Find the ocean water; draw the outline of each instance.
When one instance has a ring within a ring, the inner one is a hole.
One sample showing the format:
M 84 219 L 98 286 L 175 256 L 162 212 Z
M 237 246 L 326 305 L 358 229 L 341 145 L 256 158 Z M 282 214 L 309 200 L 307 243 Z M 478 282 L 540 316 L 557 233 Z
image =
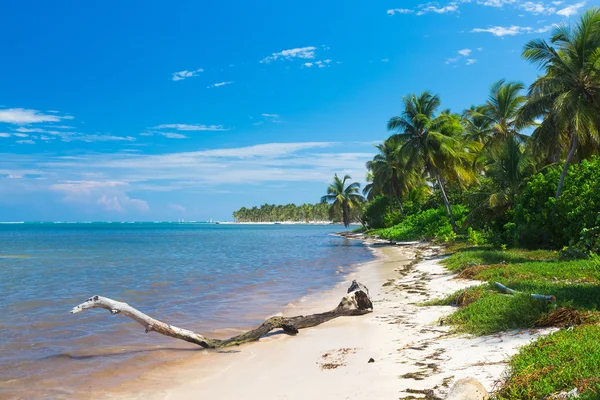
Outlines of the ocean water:
M 70 308 L 97 294 L 126 302 L 152 316 L 180 327 L 218 336 L 229 336 L 236 329 L 249 328 L 307 295 L 333 287 L 353 265 L 371 260 L 372 253 L 360 243 L 330 235 L 344 229 L 339 226 L 175 224 L 134 223 L 47 224 L 0 224 L 0 398 L 82 398 L 85 391 L 135 378 L 136 372 L 173 360 L 178 360 L 197 350 L 195 346 L 154 333 L 146 334 L 141 326 L 124 317 L 97 309 L 71 315 Z

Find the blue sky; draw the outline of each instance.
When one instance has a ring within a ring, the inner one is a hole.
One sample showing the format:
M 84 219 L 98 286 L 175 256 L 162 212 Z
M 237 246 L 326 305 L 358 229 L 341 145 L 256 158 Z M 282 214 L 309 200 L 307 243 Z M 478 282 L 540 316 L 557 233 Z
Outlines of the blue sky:
M 575 21 L 580 13 L 598 2 L 498 0 L 460 1 L 433 3 L 398 0 L 364 1 L 178 1 L 21 1 L 0 3 L 0 35 L 4 38 L 0 72 L 0 220 L 186 220 L 230 219 L 233 209 L 265 203 L 318 202 L 334 172 L 351 174 L 356 180 L 364 180 L 364 163 L 373 155 L 373 144 L 386 138 L 386 120 L 399 113 L 402 95 L 427 90 L 440 94 L 443 105 L 457 112 L 485 101 L 490 83 L 502 78 L 530 83 L 538 72 L 520 57 L 522 46 L 533 37 L 548 37 L 552 24 Z

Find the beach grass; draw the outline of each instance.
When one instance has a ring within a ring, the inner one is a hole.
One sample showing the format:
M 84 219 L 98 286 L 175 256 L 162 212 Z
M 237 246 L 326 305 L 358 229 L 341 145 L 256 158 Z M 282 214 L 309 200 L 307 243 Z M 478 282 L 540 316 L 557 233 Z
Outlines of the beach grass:
M 551 335 L 542 338 L 521 349 L 520 353 L 511 359 L 509 365 L 509 375 L 505 385 L 494 395 L 497 400 L 537 399 L 543 399 L 552 394 L 571 391 L 576 387 L 579 393 L 579 399 L 590 400 L 600 398 L 600 377 L 598 373 L 600 366 L 600 328 L 596 325 L 585 325 L 570 329 L 564 329 Z
M 481 280 L 487 283 L 458 291 L 444 298 L 432 301 L 425 305 L 458 305 L 458 310 L 442 322 L 455 326 L 456 331 L 482 335 L 519 329 L 554 326 L 562 329 L 527 346 L 510 361 L 509 374 L 506 383 L 495 395 L 497 399 L 542 399 L 551 394 L 577 388 L 582 399 L 600 399 L 600 325 L 600 260 L 596 258 L 582 260 L 562 261 L 556 252 L 541 250 L 532 251 L 520 249 L 502 250 L 485 247 L 463 247 L 441 262 L 461 278 Z M 519 292 L 514 295 L 507 295 L 497 286 L 496 281 Z M 552 295 L 557 299 L 553 302 L 534 298 L 530 294 Z
M 441 262 L 461 278 L 480 280 L 488 283 L 480 286 L 461 290 L 445 298 L 428 303 L 460 306 L 459 310 L 447 318 L 445 322 L 454 325 L 458 331 L 480 335 L 515 329 L 545 326 L 563 326 L 568 324 L 595 320 L 594 314 L 600 310 L 600 263 L 599 259 L 561 261 L 555 252 L 543 250 L 530 251 L 519 249 L 504 251 L 498 249 L 470 247 L 459 250 Z M 496 281 L 523 294 L 507 295 L 495 285 Z M 530 293 L 557 297 L 555 303 L 531 297 Z

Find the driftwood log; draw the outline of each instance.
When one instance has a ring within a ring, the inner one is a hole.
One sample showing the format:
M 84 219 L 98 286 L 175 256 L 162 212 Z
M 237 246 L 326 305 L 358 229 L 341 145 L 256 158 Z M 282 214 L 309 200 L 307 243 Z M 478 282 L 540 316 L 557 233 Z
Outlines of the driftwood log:
M 538 299 L 545 300 L 549 302 L 554 302 L 556 301 L 556 297 L 552 295 L 551 295 L 530 294 L 531 297 Z M 520 292 L 507 287 L 499 282 L 495 282 L 496 286 L 502 290 L 512 295 L 517 294 L 523 294 L 523 292 Z
M 366 287 L 359 282 L 353 281 L 348 291 L 335 309 L 322 313 L 303 316 L 287 317 L 275 316 L 269 318 L 257 328 L 225 340 L 211 339 L 195 332 L 177 327 L 155 319 L 132 307 L 128 304 L 100 296 L 93 296 L 71 310 L 72 315 L 88 309 L 97 308 L 103 308 L 108 310 L 113 314 L 121 314 L 134 320 L 143 326 L 147 332 L 156 332 L 164 335 L 196 344 L 204 348 L 219 348 L 238 345 L 249 342 L 256 341 L 271 331 L 277 329 L 282 329 L 286 334 L 295 335 L 301 329 L 316 326 L 340 316 L 352 316 L 361 315 L 372 312 L 373 306 Z

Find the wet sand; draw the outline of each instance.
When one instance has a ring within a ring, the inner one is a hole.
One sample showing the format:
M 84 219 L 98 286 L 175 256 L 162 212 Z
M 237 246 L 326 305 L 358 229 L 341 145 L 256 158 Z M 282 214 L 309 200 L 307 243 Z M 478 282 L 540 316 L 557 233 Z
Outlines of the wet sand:
M 268 398 L 273 399 L 297 399 L 316 398 L 339 399 L 362 399 L 367 398 L 394 399 L 406 397 L 444 396 L 455 381 L 468 376 L 477 378 L 491 391 L 506 367 L 505 361 L 531 340 L 552 330 L 527 330 L 474 338 L 451 333 L 451 328 L 439 324 L 440 319 L 454 311 L 453 307 L 444 306 L 422 307 L 415 304 L 440 297 L 480 282 L 457 279 L 440 265 L 436 253 L 440 249 L 424 246 L 391 246 L 377 248 L 378 260 L 363 265 L 332 290 L 287 309 L 285 315 L 294 315 L 325 311 L 335 307 L 353 278 L 368 286 L 376 310 L 364 316 L 339 318 L 316 327 L 303 330 L 295 337 L 275 333 L 254 343 L 220 351 L 199 350 L 197 355 L 177 361 L 171 361 L 137 379 L 128 381 L 116 386 L 110 392 L 91 386 L 89 394 L 104 398 L 153 399 L 195 399 L 199 398 L 240 399 Z

